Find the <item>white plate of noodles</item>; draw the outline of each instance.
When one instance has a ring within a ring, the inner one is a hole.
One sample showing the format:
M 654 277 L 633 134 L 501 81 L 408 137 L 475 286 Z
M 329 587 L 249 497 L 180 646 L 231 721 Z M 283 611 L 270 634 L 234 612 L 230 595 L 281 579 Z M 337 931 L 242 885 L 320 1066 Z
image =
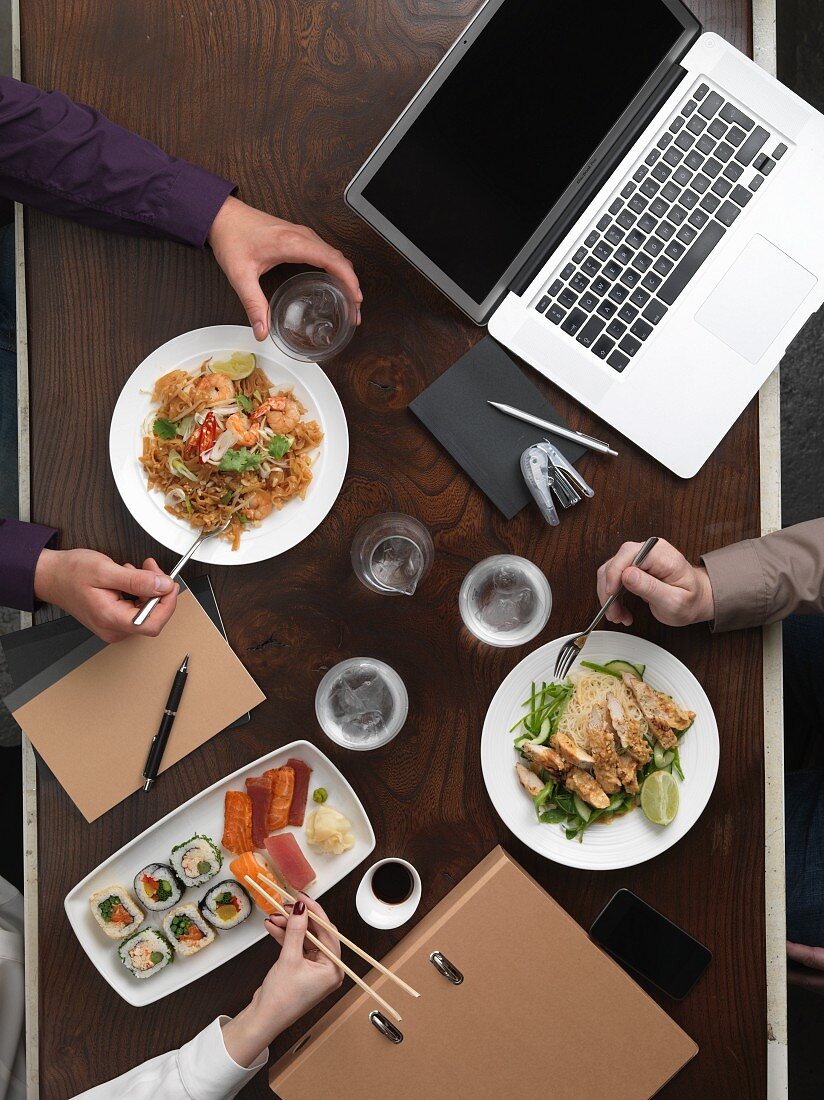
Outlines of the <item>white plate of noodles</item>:
M 520 662 L 501 684 L 488 709 L 481 738 L 481 761 L 485 785 L 497 812 L 509 829 L 528 847 L 557 863 L 589 870 L 608 870 L 632 866 L 655 857 L 679 841 L 697 821 L 711 797 L 718 771 L 720 750 L 717 724 L 707 696 L 694 676 L 676 657 L 649 641 L 621 632 L 595 631 L 569 674 L 572 686 L 587 678 L 576 696 L 551 683 L 555 660 L 566 637 L 547 643 Z M 678 789 L 678 812 L 668 825 L 657 825 L 646 817 L 632 783 L 621 771 L 626 761 L 632 763 L 638 788 L 655 772 L 667 770 L 666 783 Z M 688 728 L 669 730 L 663 722 L 657 735 L 640 709 L 633 710 L 633 677 L 627 666 L 641 669 L 642 690 L 653 688 L 652 702 L 674 700 L 675 723 Z M 576 798 L 568 783 L 581 781 L 580 770 L 585 771 L 584 784 L 597 777 L 607 785 L 609 806 L 593 813 L 593 806 Z M 609 735 L 609 752 L 614 746 L 620 766 L 613 776 L 613 788 L 602 779 L 608 771 L 585 761 L 590 754 L 600 760 L 596 738 L 599 721 Z M 625 746 L 627 730 L 620 719 L 630 720 L 639 715 L 646 747 L 634 745 L 636 756 L 648 757 L 642 765 Z M 582 661 L 619 670 L 615 678 L 582 667 Z M 532 731 L 523 725 L 525 715 L 544 720 L 532 723 Z M 544 794 L 528 792 L 532 772 L 535 792 L 544 784 Z M 571 735 L 577 743 L 563 742 L 563 734 Z M 580 751 L 580 768 L 570 760 Z M 516 747 L 515 738 L 531 739 Z M 550 770 L 540 767 L 538 761 L 548 762 Z M 589 721 L 595 722 L 591 742 Z M 559 753 L 562 742 L 567 756 Z
M 115 405 L 110 430 L 110 459 L 115 483 L 130 513 L 145 531 L 170 550 L 182 554 L 202 530 L 231 521 L 227 534 L 207 540 L 193 557 L 201 562 L 224 565 L 246 564 L 271 558 L 299 544 L 324 520 L 340 492 L 348 461 L 348 432 L 343 407 L 330 381 L 318 365 L 289 359 L 268 342 L 259 344 L 248 327 L 227 325 L 199 329 L 174 338 L 150 354 L 129 377 Z

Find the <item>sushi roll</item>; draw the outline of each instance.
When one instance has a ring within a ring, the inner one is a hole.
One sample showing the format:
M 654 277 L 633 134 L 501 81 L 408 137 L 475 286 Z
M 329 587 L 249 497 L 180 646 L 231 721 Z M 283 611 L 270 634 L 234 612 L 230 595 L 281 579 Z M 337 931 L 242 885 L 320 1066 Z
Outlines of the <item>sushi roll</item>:
M 197 834 L 171 850 L 170 862 L 177 877 L 184 886 L 197 886 L 203 884 L 218 873 L 222 864 L 222 856 L 218 848 L 210 838 L 201 834 Z
M 160 863 L 146 865 L 135 877 L 134 884 L 135 893 L 141 904 L 150 911 L 163 911 L 177 904 L 182 896 L 182 888 L 171 866 Z
M 145 979 L 154 975 L 173 961 L 174 949 L 165 935 L 152 927 L 134 933 L 122 942 L 117 951 L 123 964 L 136 979 Z
M 233 928 L 240 924 L 250 916 L 252 909 L 251 899 L 245 888 L 235 880 L 225 880 L 210 888 L 199 904 L 201 915 L 215 928 L 224 930 Z
M 95 892 L 89 899 L 92 915 L 106 935 L 113 939 L 122 939 L 138 929 L 144 919 L 144 914 L 128 890 L 121 885 L 116 884 Z
M 168 913 L 163 921 L 163 929 L 178 951 L 185 956 L 194 954 L 215 940 L 215 931 L 206 923 L 194 904 L 184 904 Z

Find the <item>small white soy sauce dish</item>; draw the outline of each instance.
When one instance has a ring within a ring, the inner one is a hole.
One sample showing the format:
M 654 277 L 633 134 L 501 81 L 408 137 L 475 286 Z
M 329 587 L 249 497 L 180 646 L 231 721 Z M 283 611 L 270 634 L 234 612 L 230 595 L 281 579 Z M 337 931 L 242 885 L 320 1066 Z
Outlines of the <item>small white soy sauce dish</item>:
M 356 896 L 356 906 L 359 914 L 366 923 L 377 929 L 388 929 L 398 927 L 411 918 L 420 903 L 422 892 L 421 880 L 417 870 L 408 862 L 397 857 L 391 857 L 377 862 L 366 871 L 359 885 Z

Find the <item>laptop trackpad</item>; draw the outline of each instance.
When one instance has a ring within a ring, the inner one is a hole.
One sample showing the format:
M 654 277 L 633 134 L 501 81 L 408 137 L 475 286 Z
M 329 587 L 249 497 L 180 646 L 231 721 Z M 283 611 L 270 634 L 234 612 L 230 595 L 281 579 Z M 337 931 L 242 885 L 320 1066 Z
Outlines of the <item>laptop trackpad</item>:
M 728 346 L 751 363 L 757 363 L 816 283 L 816 277 L 763 237 L 757 234 L 750 241 L 697 312 L 696 320 Z

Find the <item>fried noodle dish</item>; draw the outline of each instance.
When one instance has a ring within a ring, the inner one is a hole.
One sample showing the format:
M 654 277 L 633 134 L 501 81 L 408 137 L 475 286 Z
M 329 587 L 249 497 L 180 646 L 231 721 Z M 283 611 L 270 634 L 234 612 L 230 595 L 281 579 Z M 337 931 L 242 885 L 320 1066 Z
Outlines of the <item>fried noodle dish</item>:
M 173 370 L 158 379 L 151 397 L 156 407 L 144 423 L 141 462 L 148 480 L 148 488 L 164 492 L 166 510 L 195 528 L 211 530 L 231 521 L 222 536 L 237 550 L 243 533 L 292 500 L 304 498 L 312 477 L 312 452 L 318 448 L 324 436 L 317 422 L 304 419 L 307 410 L 290 390 L 274 386 L 263 370 L 257 367 L 255 355 L 235 352 L 225 361 L 205 360 L 196 371 Z
M 567 839 L 582 840 L 584 832 L 595 823 L 606 824 L 644 804 L 643 787 L 658 772 L 667 772 L 667 785 L 683 779 L 678 746 L 695 719 L 695 714 L 644 681 L 645 666 L 614 659 L 602 665 L 582 661 L 582 670 L 563 682 L 533 684 L 530 698 L 523 703 L 527 711 L 510 732 L 516 732 L 515 748 L 521 757 L 515 768 L 520 785 L 533 800 L 540 823 L 563 826 Z

